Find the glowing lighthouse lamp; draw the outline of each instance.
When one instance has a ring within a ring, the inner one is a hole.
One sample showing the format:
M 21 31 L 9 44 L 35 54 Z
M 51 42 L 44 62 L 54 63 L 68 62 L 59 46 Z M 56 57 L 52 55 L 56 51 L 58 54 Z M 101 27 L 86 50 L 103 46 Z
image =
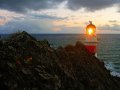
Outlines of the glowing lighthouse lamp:
M 96 34 L 96 29 L 95 24 L 94 26 L 90 20 L 90 24 L 86 27 L 86 34 L 84 44 L 85 42 L 85 47 L 87 48 L 90 53 L 91 54 L 97 56 L 97 46 L 98 42 Z

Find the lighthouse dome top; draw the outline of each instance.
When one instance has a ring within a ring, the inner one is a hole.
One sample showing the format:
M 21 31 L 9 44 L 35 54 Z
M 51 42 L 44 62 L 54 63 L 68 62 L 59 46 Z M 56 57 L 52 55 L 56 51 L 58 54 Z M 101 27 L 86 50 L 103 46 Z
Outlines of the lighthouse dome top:
M 87 25 L 86 30 L 86 34 L 90 36 L 95 35 L 96 35 L 96 26 L 92 24 L 91 20 L 89 25 Z
M 88 25 L 87 25 L 86 29 L 93 28 L 91 29 L 96 29 L 96 26 L 92 24 L 92 21 L 88 21 L 91 23 Z

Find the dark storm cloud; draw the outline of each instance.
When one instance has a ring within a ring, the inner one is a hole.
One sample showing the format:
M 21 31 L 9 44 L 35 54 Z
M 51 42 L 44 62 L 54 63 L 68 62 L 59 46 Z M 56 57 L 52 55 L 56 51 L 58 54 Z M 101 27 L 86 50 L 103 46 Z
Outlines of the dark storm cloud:
M 76 10 L 80 8 L 85 8 L 87 10 L 93 11 L 106 8 L 107 7 L 108 7 L 120 2 L 120 1 L 116 0 L 68 0 L 68 8 L 73 9 L 71 10 Z
M 103 9 L 107 7 L 111 6 L 115 4 L 118 4 L 120 1 L 120 0 L 0 0 L 0 7 L 1 9 L 5 9 L 14 11 L 19 12 L 25 12 L 27 8 L 28 9 L 34 9 L 32 10 L 45 9 L 52 8 L 56 6 L 65 1 L 67 1 L 66 5 L 67 5 L 68 8 L 73 10 L 77 10 L 81 8 L 85 8 L 86 10 L 95 11 L 93 10 Z
M 36 10 L 40 9 L 51 8 L 57 5 L 57 4 L 62 2 L 63 1 L 65 0 L 0 0 L 0 7 L 1 9 L 5 9 L 14 11 L 19 12 L 25 12 L 27 8 L 28 9 L 31 9 Z

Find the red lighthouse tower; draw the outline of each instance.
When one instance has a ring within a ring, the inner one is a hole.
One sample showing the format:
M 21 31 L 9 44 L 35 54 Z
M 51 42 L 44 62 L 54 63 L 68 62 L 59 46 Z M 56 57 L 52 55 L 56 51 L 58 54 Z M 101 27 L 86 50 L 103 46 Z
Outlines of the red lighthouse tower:
M 96 26 L 92 24 L 91 20 L 89 25 L 87 25 L 86 30 L 86 34 L 84 44 L 85 42 L 85 47 L 87 48 L 90 53 L 91 54 L 97 56 L 97 46 L 98 42 L 96 34 Z

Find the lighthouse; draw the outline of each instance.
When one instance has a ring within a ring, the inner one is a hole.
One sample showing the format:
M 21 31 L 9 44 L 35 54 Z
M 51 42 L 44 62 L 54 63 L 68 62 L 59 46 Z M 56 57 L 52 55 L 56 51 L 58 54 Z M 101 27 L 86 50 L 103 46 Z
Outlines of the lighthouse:
M 92 22 L 91 20 L 89 25 L 87 25 L 86 30 L 84 44 L 85 46 L 91 55 L 93 55 L 97 56 L 97 46 L 98 42 L 96 32 L 96 26 L 92 24 Z

